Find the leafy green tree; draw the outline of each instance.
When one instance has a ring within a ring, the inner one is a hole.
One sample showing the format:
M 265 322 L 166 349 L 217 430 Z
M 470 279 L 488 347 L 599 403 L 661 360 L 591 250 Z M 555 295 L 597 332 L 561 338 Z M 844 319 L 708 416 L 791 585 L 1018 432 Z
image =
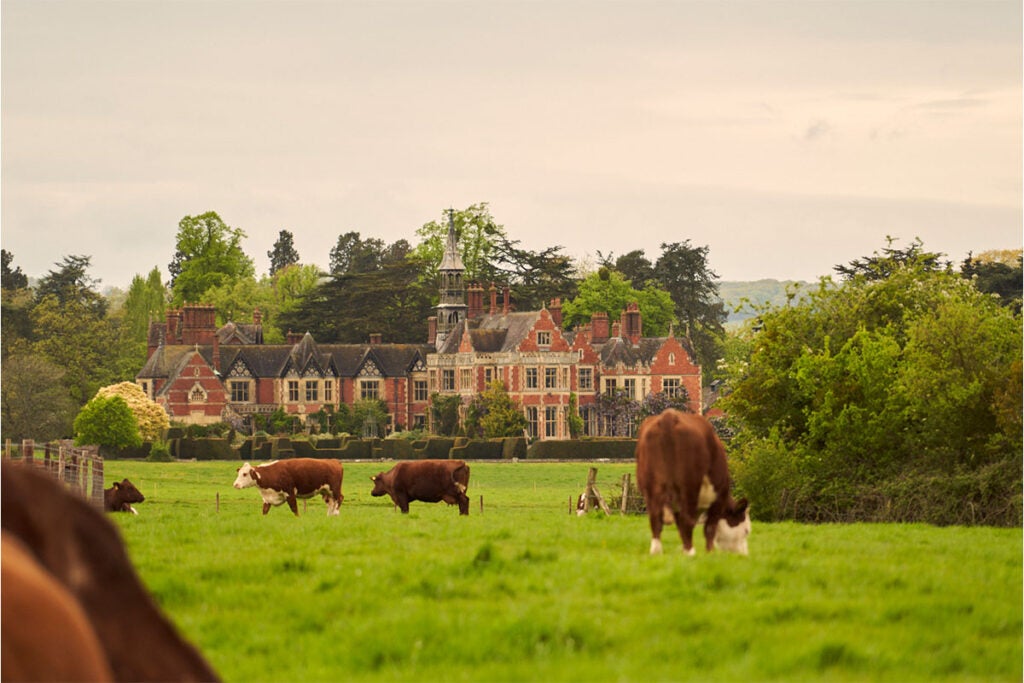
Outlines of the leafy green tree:
M 277 240 L 274 244 L 272 249 L 267 252 L 267 255 L 270 260 L 270 268 L 269 273 L 272 277 L 280 270 L 289 266 L 299 264 L 300 258 L 298 253 L 294 246 L 294 236 L 289 230 L 281 230 Z
M 388 423 L 388 414 L 387 407 L 384 401 L 377 399 L 361 399 L 355 401 L 352 406 L 346 431 L 351 434 L 365 437 L 380 438 L 385 437 Z
M 964 278 L 972 280 L 979 291 L 997 295 L 1004 306 L 1010 306 L 1017 312 L 1021 312 L 1022 290 L 1022 282 L 1024 282 L 1024 261 L 1021 250 L 1016 250 L 1005 259 L 1001 261 L 996 254 L 989 253 L 981 254 L 976 257 L 970 254 L 962 263 L 961 273 Z
M 34 295 L 28 287 L 28 279 L 21 271 L 21 267 L 11 268 L 14 255 L 5 250 L 0 250 L 2 254 L 2 278 L 0 278 L 0 318 L 3 322 L 0 326 L 0 355 L 4 358 L 19 348 L 24 349 L 33 336 L 30 314 L 35 302 Z
M 410 255 L 422 263 L 421 283 L 424 287 L 437 289 L 439 279 L 438 269 L 446 247 L 450 217 L 454 223 L 456 237 L 465 270 L 465 281 L 487 282 L 500 280 L 493 259 L 496 240 L 507 237 L 504 227 L 496 222 L 490 212 L 487 202 L 472 205 L 463 210 L 445 211 L 441 220 L 428 222 L 416 231 L 420 241 L 413 249 Z
M 76 445 L 96 445 L 112 449 L 116 448 L 137 447 L 142 443 L 135 417 L 125 400 L 119 396 L 97 396 L 88 402 L 79 413 L 74 422 L 75 440 Z
M 461 397 L 456 394 L 447 395 L 436 393 L 430 396 L 431 426 L 433 433 L 442 436 L 455 436 L 459 431 L 460 409 L 462 404 Z
M 637 303 L 642 317 L 644 335 L 652 337 L 665 336 L 674 321 L 673 303 L 668 293 L 649 283 L 641 292 L 633 289 L 630 282 L 617 271 L 602 268 L 580 283 L 577 297 L 563 303 L 563 328 L 588 323 L 595 312 L 605 312 L 612 321 L 632 302 Z
M 0 433 L 16 442 L 29 437 L 38 441 L 49 441 L 70 435 L 76 407 L 64 386 L 64 371 L 57 365 L 41 356 L 23 350 L 7 355 L 3 360 L 1 373 L 3 378 L 0 388 Z
M 473 398 L 467 408 L 467 415 L 465 423 L 466 435 L 487 438 L 496 438 L 521 435 L 528 424 L 520 405 L 510 397 L 502 381 L 494 381 L 482 392 Z
M 169 267 L 172 278 L 172 302 L 176 307 L 188 303 L 200 303 L 210 289 L 226 286 L 237 280 L 254 276 L 255 270 L 252 259 L 245 254 L 240 245 L 245 234 L 241 229 L 230 227 L 214 212 L 208 212 L 197 216 L 186 216 L 180 221 L 176 238 L 176 253 Z
M 330 252 L 330 270 L 332 275 L 352 275 L 379 270 L 384 263 L 394 259 L 395 254 L 401 252 L 404 244 L 406 248 L 409 244 L 404 240 L 400 240 L 390 247 L 378 238 L 362 238 L 359 232 L 351 231 L 338 236 L 337 242 Z
M 11 267 L 14 257 L 12 253 L 5 250 L 0 249 L 0 286 L 4 289 L 20 289 L 28 287 L 28 278 L 21 270 L 20 266 L 13 269 Z
M 611 253 L 607 258 L 598 252 L 601 264 L 606 267 L 618 271 L 638 289 L 655 279 L 654 265 L 646 256 L 642 250 L 635 250 L 614 259 Z
M 518 241 L 513 241 L 503 236 L 495 237 L 492 252 L 492 272 L 488 279 L 503 282 L 509 285 L 518 310 L 539 310 L 555 298 L 569 299 L 577 295 L 576 267 L 571 258 L 564 254 L 561 247 L 554 247 L 538 252 L 521 249 Z
M 846 264 L 835 265 L 832 269 L 846 280 L 860 277 L 870 281 L 884 279 L 906 267 L 913 267 L 928 271 L 948 270 L 951 264 L 942 258 L 945 254 L 925 251 L 921 239 L 916 237 L 907 248 L 901 249 L 893 247 L 897 239 L 891 236 L 886 236 L 887 246 L 880 251 L 876 251 L 872 256 L 855 259 Z
M 123 334 L 131 340 L 144 343 L 147 338 L 150 322 L 154 320 L 162 320 L 165 314 L 167 305 L 167 291 L 158 268 L 154 267 L 145 278 L 138 274 L 133 277 L 123 307 L 124 311 Z

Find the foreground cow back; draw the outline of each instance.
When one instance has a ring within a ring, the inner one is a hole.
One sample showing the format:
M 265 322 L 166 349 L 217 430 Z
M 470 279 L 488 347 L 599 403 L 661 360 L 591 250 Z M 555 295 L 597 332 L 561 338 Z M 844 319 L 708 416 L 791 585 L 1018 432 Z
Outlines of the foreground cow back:
M 298 517 L 297 498 L 309 498 L 319 493 L 326 504 L 328 516 L 338 515 L 342 500 L 343 466 L 340 461 L 334 460 L 307 458 L 295 458 L 255 466 L 245 463 L 238 470 L 233 487 L 239 489 L 257 486 L 263 501 L 263 514 L 266 515 L 270 508 L 287 502 L 293 513 Z
M 35 562 L 77 602 L 99 640 L 106 661 L 116 681 L 217 681 L 217 675 L 194 647 L 184 640 L 148 594 L 130 562 L 116 528 L 98 511 L 48 476 L 30 467 L 3 463 L 0 478 L 0 520 L 4 537 L 17 539 Z M 61 656 L 55 651 L 63 646 L 60 640 L 47 638 L 52 658 Z M 2 587 L 5 609 L 10 587 L 5 581 Z M 4 617 L 4 646 L 8 641 L 6 611 Z M 4 650 L 4 679 L 8 664 Z M 7 549 L 5 545 L 2 561 L 7 562 Z
M 423 460 L 398 462 L 389 472 L 382 472 L 370 478 L 375 483 L 371 495 L 376 497 L 388 495 L 404 514 L 409 512 L 409 502 L 416 501 L 433 503 L 443 501 L 449 505 L 458 504 L 460 515 L 469 515 L 469 500 L 467 494 L 470 472 L 468 465 L 462 460 Z
M 729 472 L 724 448 L 713 427 L 704 417 L 668 408 L 659 415 L 647 418 L 641 426 L 636 449 L 637 481 L 645 500 L 652 534 L 651 555 L 662 552 L 661 537 L 666 508 L 674 516 L 686 554 L 693 554 L 692 533 L 701 512 L 705 511 L 705 539 L 708 552 L 717 545 L 720 549 L 747 554 L 747 537 L 751 531 L 747 499 L 737 502 L 731 497 Z

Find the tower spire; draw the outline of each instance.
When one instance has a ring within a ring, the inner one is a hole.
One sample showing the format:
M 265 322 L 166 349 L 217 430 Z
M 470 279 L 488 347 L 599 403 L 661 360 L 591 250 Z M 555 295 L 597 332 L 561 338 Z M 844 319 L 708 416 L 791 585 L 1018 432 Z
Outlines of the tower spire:
M 465 268 L 459 250 L 455 230 L 454 211 L 451 207 L 448 211 L 449 221 L 448 232 L 445 250 L 439 269 L 440 282 L 439 303 L 437 307 L 437 331 L 434 343 L 439 349 L 447 337 L 467 316 L 467 306 L 465 298 L 465 288 L 463 279 Z

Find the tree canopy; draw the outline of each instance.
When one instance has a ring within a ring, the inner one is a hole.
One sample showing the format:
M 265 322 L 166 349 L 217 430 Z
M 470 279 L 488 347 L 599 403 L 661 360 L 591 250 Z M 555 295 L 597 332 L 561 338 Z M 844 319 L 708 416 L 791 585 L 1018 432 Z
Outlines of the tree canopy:
M 590 275 L 580 283 L 578 296 L 563 303 L 563 327 L 569 328 L 588 323 L 595 312 L 606 312 L 611 320 L 616 320 L 629 303 L 637 303 L 642 316 L 644 336 L 666 336 L 675 319 L 673 303 L 668 293 L 649 283 L 643 290 L 638 291 L 618 272 L 602 267 L 599 271 Z
M 290 231 L 282 229 L 271 250 L 266 253 L 270 261 L 269 275 L 274 276 L 278 271 L 291 265 L 298 264 L 300 260 L 299 254 L 294 246 L 294 236 Z
M 186 216 L 180 220 L 176 240 L 176 251 L 168 269 L 172 277 L 172 302 L 176 307 L 188 303 L 204 303 L 204 295 L 211 289 L 231 284 L 240 279 L 254 276 L 255 272 L 253 261 L 242 249 L 241 242 L 245 235 L 243 230 L 226 225 L 216 212 L 211 211 L 197 216 Z

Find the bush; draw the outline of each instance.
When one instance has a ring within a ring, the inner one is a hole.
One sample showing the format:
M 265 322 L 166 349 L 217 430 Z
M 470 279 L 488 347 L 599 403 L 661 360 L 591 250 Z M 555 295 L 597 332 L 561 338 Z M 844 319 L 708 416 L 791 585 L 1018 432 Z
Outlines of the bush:
M 538 441 L 529 446 L 526 457 L 530 459 L 574 460 L 629 459 L 635 457 L 636 439 L 627 439 L 603 438 L 590 440 L 548 440 Z
M 168 442 L 161 440 L 159 440 L 152 443 L 147 460 L 155 462 L 169 462 L 173 460 Z
M 96 396 L 84 406 L 74 421 L 75 445 L 95 445 L 110 448 L 135 447 L 141 445 L 142 441 L 136 419 L 126 401 L 122 397 L 116 395 L 108 397 Z

